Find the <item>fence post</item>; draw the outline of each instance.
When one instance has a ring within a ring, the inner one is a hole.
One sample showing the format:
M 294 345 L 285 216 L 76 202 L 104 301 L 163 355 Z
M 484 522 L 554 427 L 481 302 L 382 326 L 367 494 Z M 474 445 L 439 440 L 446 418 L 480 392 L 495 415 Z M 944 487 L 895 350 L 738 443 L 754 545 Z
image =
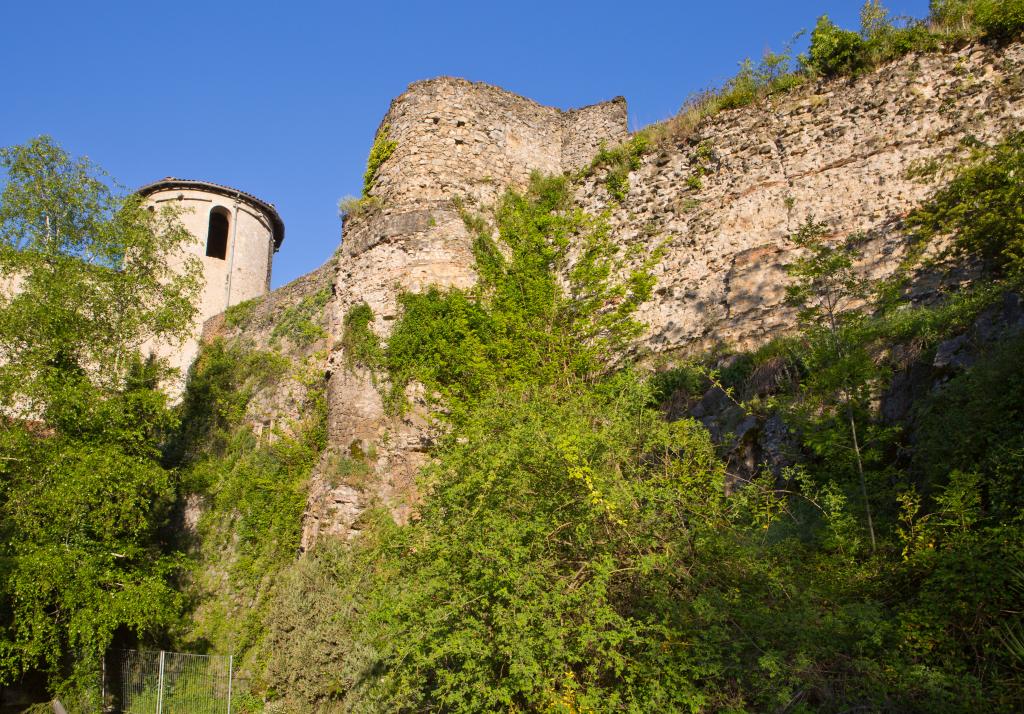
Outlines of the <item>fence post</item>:
M 233 664 L 233 654 L 229 656 L 229 671 L 227 705 L 227 714 L 231 714 L 232 700 L 231 702 L 232 694 Z
M 158 694 L 157 707 L 157 714 L 162 714 L 162 708 L 164 689 L 165 651 L 161 650 L 159 660 Z

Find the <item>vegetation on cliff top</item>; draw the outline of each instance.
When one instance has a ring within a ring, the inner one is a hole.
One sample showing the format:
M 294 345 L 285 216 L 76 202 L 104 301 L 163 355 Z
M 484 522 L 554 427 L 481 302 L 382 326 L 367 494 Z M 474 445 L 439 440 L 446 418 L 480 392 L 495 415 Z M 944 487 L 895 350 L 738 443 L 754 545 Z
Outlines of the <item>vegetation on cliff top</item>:
M 677 116 L 641 129 L 627 142 L 612 148 L 602 148 L 584 173 L 589 174 L 606 167 L 603 181 L 611 197 L 621 204 L 628 192 L 628 173 L 638 168 L 642 154 L 657 150 L 662 143 L 688 139 L 704 120 L 723 111 L 758 103 L 817 79 L 861 75 L 911 52 L 932 52 L 971 41 L 1006 42 L 1024 34 L 1024 0 L 932 0 L 927 19 L 893 18 L 879 0 L 866 0 L 860 14 L 860 28 L 856 31 L 841 29 L 826 16 L 820 17 L 811 34 L 807 53 L 794 57 L 792 46 L 802 31 L 778 53 L 767 50 L 756 63 L 749 58 L 741 61 L 739 72 L 720 87 L 700 92 L 687 98 Z
M 397 142 L 389 138 L 390 126 L 385 123 L 379 129 L 376 135 L 367 160 L 367 166 L 364 175 L 363 198 L 369 198 L 376 179 L 377 174 L 380 168 L 391 156 L 397 148 Z
M 361 197 L 346 196 L 338 200 L 338 208 L 339 214 L 343 219 L 347 216 L 358 216 L 372 210 L 380 205 L 379 199 L 371 194 L 379 169 L 391 156 L 397 148 L 397 142 L 389 138 L 390 126 L 385 123 L 379 128 L 368 156 L 367 163 L 363 179 L 363 185 Z

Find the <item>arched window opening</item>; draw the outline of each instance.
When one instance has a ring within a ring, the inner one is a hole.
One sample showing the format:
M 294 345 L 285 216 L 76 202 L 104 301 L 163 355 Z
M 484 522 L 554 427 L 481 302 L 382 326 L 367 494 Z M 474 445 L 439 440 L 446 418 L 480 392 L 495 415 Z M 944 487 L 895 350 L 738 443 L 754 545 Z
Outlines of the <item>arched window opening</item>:
M 209 222 L 206 250 L 206 256 L 223 260 L 226 258 L 229 227 L 229 218 L 226 210 L 218 207 L 211 210 Z

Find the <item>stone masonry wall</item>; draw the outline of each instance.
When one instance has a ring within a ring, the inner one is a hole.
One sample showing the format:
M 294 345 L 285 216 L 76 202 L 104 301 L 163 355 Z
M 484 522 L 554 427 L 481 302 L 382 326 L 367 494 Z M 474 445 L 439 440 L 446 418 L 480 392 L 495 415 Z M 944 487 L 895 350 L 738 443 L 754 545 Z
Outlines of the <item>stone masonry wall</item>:
M 558 173 L 577 170 L 589 163 L 601 143 L 613 145 L 627 138 L 626 100 L 620 98 L 568 112 L 548 107 L 494 86 L 448 77 L 415 82 L 392 103 L 381 124 L 397 147 L 391 157 L 379 168 L 371 193 L 378 205 L 370 216 L 350 217 L 345 224 L 344 253 L 354 256 L 382 241 L 424 231 L 444 213 L 454 214 L 452 199 L 458 197 L 480 206 L 493 205 L 508 187 L 525 187 L 531 172 Z
M 793 258 L 788 237 L 809 214 L 827 223 L 836 239 L 860 232 L 866 235 L 864 270 L 877 279 L 893 272 L 904 248 L 901 220 L 945 182 L 976 140 L 991 144 L 1024 127 L 1024 44 L 999 49 L 973 45 L 952 53 L 909 56 L 860 78 L 815 84 L 761 105 L 725 112 L 701 125 L 695 134 L 645 158 L 642 167 L 631 175 L 629 195 L 621 207 L 611 202 L 598 174 L 578 188 L 577 200 L 591 212 L 611 208 L 614 229 L 621 241 L 651 244 L 668 237 L 672 242 L 661 267 L 654 299 L 642 307 L 640 317 L 651 326 L 646 345 L 656 351 L 696 351 L 723 343 L 744 349 L 761 343 L 793 326 L 793 313 L 784 307 L 785 264 Z M 700 189 L 687 185 L 687 179 L 699 173 L 704 166 Z
M 901 220 L 940 186 L 974 141 L 993 142 L 1022 127 L 1024 104 L 1024 45 L 998 49 L 972 46 L 950 53 L 907 57 L 863 77 L 810 85 L 768 102 L 723 113 L 703 123 L 693 135 L 668 142 L 630 176 L 630 190 L 622 206 L 610 200 L 599 172 L 578 185 L 576 200 L 592 213 L 608 209 L 618 240 L 650 247 L 669 238 L 654 297 L 639 315 L 652 327 L 643 344 L 656 352 L 697 351 L 721 343 L 748 348 L 792 327 L 794 315 L 782 306 L 786 263 L 793 258 L 788 237 L 809 213 L 828 224 L 834 237 L 865 233 L 865 270 L 875 278 L 890 274 L 902 255 Z M 586 165 L 601 142 L 625 138 L 625 103 L 621 99 L 574 112 L 560 112 L 487 85 L 445 78 L 415 84 L 393 103 L 385 119 L 398 150 L 381 168 L 374 190 L 378 207 L 346 221 L 329 318 L 333 349 L 329 361 L 330 442 L 336 451 L 367 454 L 374 478 L 365 485 L 332 487 L 328 473 L 313 477 L 303 543 L 308 546 L 324 533 L 350 535 L 358 530 L 359 513 L 371 503 L 384 503 L 401 521 L 415 506 L 414 479 L 434 436 L 420 408 L 399 419 L 386 415 L 370 375 L 350 365 L 338 343 L 345 313 L 363 300 L 375 311 L 374 331 L 386 337 L 397 312 L 397 295 L 403 290 L 421 290 L 430 285 L 467 286 L 474 281 L 469 237 L 450 200 L 461 195 L 478 210 L 493 204 L 507 186 L 522 186 L 531 170 L 574 171 Z M 687 179 L 701 172 L 700 185 Z
M 477 209 L 493 205 L 507 188 L 525 186 L 532 171 L 554 173 L 581 168 L 601 142 L 615 144 L 627 137 L 625 101 L 620 99 L 568 112 L 545 106 L 491 85 L 446 77 L 414 83 L 392 103 L 381 125 L 388 127 L 388 139 L 397 143 L 393 155 L 380 167 L 371 192 L 376 206 L 346 219 L 336 278 L 336 298 L 330 306 L 333 336 L 342 336 L 344 316 L 356 303 L 366 302 L 375 313 L 374 331 L 386 337 L 397 311 L 397 297 L 403 291 L 420 291 L 432 285 L 468 287 L 474 282 L 471 240 L 452 199 L 458 196 Z M 330 358 L 329 423 L 331 444 L 340 454 L 363 453 L 371 463 L 375 481 L 354 504 L 351 484 L 331 485 L 330 474 L 318 474 L 313 480 L 303 543 L 309 546 L 321 533 L 352 534 L 361 509 L 373 502 L 383 503 L 401 520 L 411 511 L 415 478 L 433 436 L 418 408 L 401 418 L 387 416 L 371 375 L 352 365 L 338 343 Z
M 566 112 L 563 118 L 563 139 L 561 151 L 562 160 L 561 167 L 562 171 L 575 172 L 588 166 L 603 144 L 611 147 L 627 139 L 627 106 L 625 98 L 617 97 L 609 101 Z

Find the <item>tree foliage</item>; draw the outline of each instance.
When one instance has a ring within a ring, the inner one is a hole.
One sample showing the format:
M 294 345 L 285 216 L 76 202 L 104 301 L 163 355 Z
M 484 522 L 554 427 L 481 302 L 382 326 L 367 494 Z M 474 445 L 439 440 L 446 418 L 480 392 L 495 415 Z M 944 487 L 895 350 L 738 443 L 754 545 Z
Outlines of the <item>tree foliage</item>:
M 43 670 L 55 690 L 77 699 L 83 692 L 96 697 L 100 660 L 117 634 L 131 633 L 140 638 L 158 636 L 178 615 L 182 598 L 173 586 L 173 577 L 179 570 L 179 559 L 164 553 L 162 530 L 175 497 L 172 475 L 161 467 L 154 446 L 173 423 L 164 398 L 151 381 L 133 377 L 130 384 L 114 396 L 101 393 L 85 378 L 62 383 L 47 413 L 48 433 L 23 423 L 8 424 L 0 434 L 0 539 L 0 581 L 0 681 L 10 683 L 29 671 Z M 141 363 L 136 374 L 145 374 Z
M 176 618 L 182 600 L 171 583 L 179 562 L 165 552 L 162 531 L 175 495 L 173 476 L 160 463 L 160 445 L 175 423 L 159 385 L 161 364 L 141 359 L 139 348 L 146 340 L 180 337 L 191 324 L 198 273 L 178 254 L 189 237 L 171 210 L 151 214 L 135 196 L 119 196 L 104 183 L 102 173 L 86 159 L 73 159 L 46 137 L 0 151 L 7 179 L 0 202 L 0 265 L 7 288 L 0 300 L 0 390 L 4 419 L 0 431 L 0 683 L 9 683 L 34 670 L 46 672 L 51 688 L 77 699 L 83 691 L 96 698 L 100 659 L 115 637 L 155 637 Z
M 30 407 L 45 401 L 48 375 L 65 367 L 82 370 L 99 386 L 113 390 L 121 386 L 133 359 L 145 342 L 156 339 L 171 340 L 182 336 L 191 328 L 200 276 L 198 261 L 182 254 L 186 243 L 196 240 L 178 223 L 176 210 L 167 204 L 157 213 L 145 209 L 139 196 L 117 194 L 104 183 L 104 173 L 85 158 L 74 159 L 44 136 L 25 145 L 0 149 L 0 163 L 8 174 L 0 202 L 0 273 L 10 286 L 0 301 L 0 350 L 6 357 L 0 373 L 0 393 L 5 404 L 21 402 Z
M 442 395 L 448 408 L 456 411 L 470 399 L 489 390 L 518 384 L 555 385 L 574 380 L 591 381 L 608 372 L 643 326 L 632 317 L 637 307 L 650 295 L 653 284 L 650 268 L 663 252 L 657 247 L 644 257 L 615 245 L 606 218 L 590 216 L 570 205 L 566 178 L 534 176 L 527 194 L 507 193 L 495 214 L 496 236 L 484 221 L 467 213 L 467 224 L 473 233 L 478 282 L 474 290 L 435 290 L 400 296 L 403 314 L 389 338 L 384 363 L 392 383 L 392 400 L 400 404 L 405 387 L 413 379 Z
M 826 15 L 819 18 L 811 36 L 811 42 L 808 55 L 808 65 L 824 76 L 831 76 L 854 73 L 861 68 L 863 40 L 857 32 L 840 29 Z
M 792 240 L 804 253 L 786 268 L 793 281 L 786 289 L 787 302 L 799 308 L 798 317 L 805 346 L 804 358 L 808 376 L 803 382 L 801 412 L 806 441 L 827 461 L 833 472 L 840 470 L 842 464 L 849 463 L 854 467 L 860 487 L 872 549 L 877 546 L 865 468 L 865 418 L 880 375 L 864 338 L 864 313 L 860 310 L 869 293 L 868 282 L 854 270 L 854 260 L 858 257 L 851 238 L 836 246 L 823 240 L 828 228 L 809 217 Z
M 993 271 L 1019 276 L 1024 272 L 1024 182 L 1020 179 L 1024 172 L 1024 133 L 1015 133 L 995 146 L 976 149 L 970 161 L 949 184 L 940 189 L 931 200 L 908 217 L 907 225 L 926 241 L 939 234 L 953 234 L 955 247 L 960 254 L 980 259 Z

